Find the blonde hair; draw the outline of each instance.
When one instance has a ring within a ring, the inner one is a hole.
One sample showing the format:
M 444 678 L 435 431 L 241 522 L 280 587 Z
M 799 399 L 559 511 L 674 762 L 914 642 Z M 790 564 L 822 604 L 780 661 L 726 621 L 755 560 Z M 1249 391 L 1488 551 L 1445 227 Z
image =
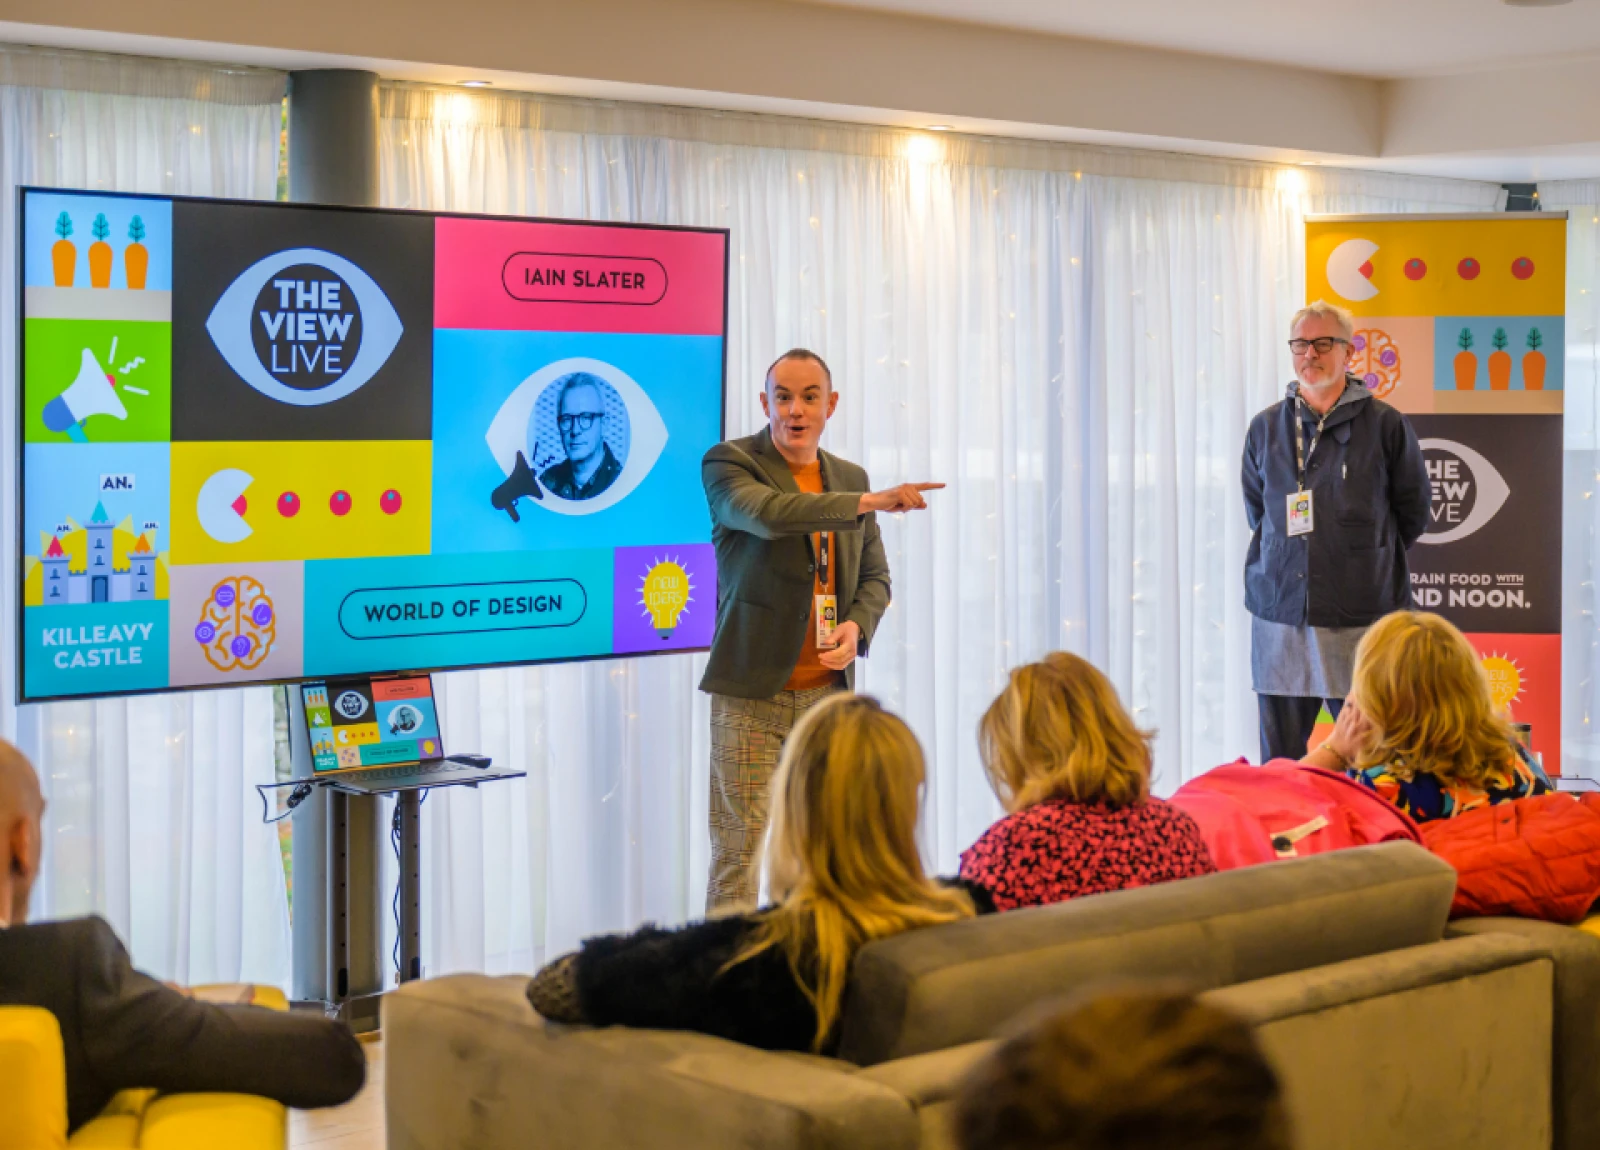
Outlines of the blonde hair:
M 796 724 L 785 744 L 771 787 L 771 816 L 766 849 L 770 887 L 776 905 L 763 915 L 754 939 L 728 964 L 728 968 L 772 948 L 781 948 L 796 979 L 815 1008 L 818 1022 L 811 1049 L 820 1051 L 838 1019 L 851 961 L 864 944 L 911 929 L 971 917 L 974 907 L 965 892 L 941 887 L 925 876 L 916 839 L 920 790 L 926 773 L 921 748 L 906 724 L 870 697 L 840 693 L 817 705 Z
M 1375 728 L 1375 736 L 1356 758 L 1358 768 L 1386 765 L 1403 779 L 1423 773 L 1480 787 L 1505 770 L 1513 753 L 1510 723 L 1494 707 L 1488 677 L 1471 646 L 1455 626 L 1436 614 L 1399 610 L 1378 621 L 1363 637 L 1357 649 L 1352 697 Z
M 1354 320 L 1353 313 L 1347 309 L 1320 299 L 1298 310 L 1291 321 L 1290 329 L 1291 335 L 1304 319 L 1315 316 L 1334 320 L 1339 326 L 1343 338 L 1348 341 L 1354 339 Z
M 994 791 L 1008 811 L 1013 813 L 1051 799 L 1124 807 L 1143 801 L 1148 795 L 1151 764 L 1150 733 L 1137 728 L 1120 703 L 1111 682 L 1089 662 L 1071 653 L 1055 652 L 1039 662 L 1019 667 L 979 722 L 979 752 Z

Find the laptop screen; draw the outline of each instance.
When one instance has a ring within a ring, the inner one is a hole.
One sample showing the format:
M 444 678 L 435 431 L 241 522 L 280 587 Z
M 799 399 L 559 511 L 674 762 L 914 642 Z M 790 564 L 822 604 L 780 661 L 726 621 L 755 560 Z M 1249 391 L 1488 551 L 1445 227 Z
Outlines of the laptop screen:
M 412 763 L 444 757 L 429 675 L 406 677 L 352 677 L 305 683 L 301 689 L 315 772 Z

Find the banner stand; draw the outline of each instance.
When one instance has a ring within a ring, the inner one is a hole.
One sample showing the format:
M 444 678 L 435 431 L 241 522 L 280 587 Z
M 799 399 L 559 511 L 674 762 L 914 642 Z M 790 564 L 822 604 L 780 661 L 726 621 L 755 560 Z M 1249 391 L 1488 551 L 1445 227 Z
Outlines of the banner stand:
M 1531 731 L 1531 746 L 1552 776 L 1561 772 L 1561 608 L 1566 212 L 1485 214 L 1309 216 L 1306 225 L 1306 299 L 1339 304 L 1356 315 L 1350 370 L 1381 400 L 1407 414 L 1423 449 L 1433 489 L 1428 529 L 1408 553 L 1415 606 L 1449 618 L 1468 636 L 1488 673 L 1495 702 Z

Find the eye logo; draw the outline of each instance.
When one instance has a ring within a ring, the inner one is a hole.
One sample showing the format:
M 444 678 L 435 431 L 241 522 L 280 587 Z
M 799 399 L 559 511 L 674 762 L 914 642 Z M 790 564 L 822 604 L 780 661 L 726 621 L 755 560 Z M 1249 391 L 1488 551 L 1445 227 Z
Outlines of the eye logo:
M 1432 490 L 1429 530 L 1418 541 L 1427 544 L 1445 544 L 1470 536 L 1487 524 L 1504 504 L 1510 493 L 1507 482 L 1482 454 L 1458 442 L 1442 439 L 1424 439 L 1419 444 L 1424 453 Z
M 368 383 L 393 352 L 404 330 L 395 309 L 376 282 L 352 261 L 321 249 L 303 248 L 278 252 L 257 262 L 239 276 L 219 298 L 205 325 L 219 352 L 241 379 L 272 400 L 300 407 L 318 406 L 343 398 Z
M 583 516 L 605 510 L 623 500 L 646 478 L 670 438 L 659 411 L 636 381 L 611 364 L 589 358 L 572 358 L 549 364 L 524 380 L 507 396 L 486 430 L 486 444 L 507 480 L 485 495 L 486 501 L 520 523 L 520 511 L 533 507 L 564 515 Z
M 368 702 L 364 695 L 356 691 L 347 691 L 342 693 L 334 700 L 333 709 L 346 719 L 351 720 L 360 718 L 368 708 Z

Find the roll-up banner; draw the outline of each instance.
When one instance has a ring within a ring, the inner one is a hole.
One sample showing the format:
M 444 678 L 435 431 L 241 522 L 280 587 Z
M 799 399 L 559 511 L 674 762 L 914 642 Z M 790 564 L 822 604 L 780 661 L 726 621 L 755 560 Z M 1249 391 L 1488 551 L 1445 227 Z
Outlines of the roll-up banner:
M 1408 415 L 1424 452 L 1433 489 L 1428 529 L 1408 554 L 1415 607 L 1443 614 L 1465 632 L 1488 672 L 1495 699 L 1516 722 L 1531 725 L 1532 745 L 1552 774 L 1560 772 L 1561 666 L 1561 554 L 1566 213 L 1523 214 L 1312 216 L 1306 224 L 1306 298 L 1340 304 L 1357 316 L 1350 370 L 1380 399 Z

